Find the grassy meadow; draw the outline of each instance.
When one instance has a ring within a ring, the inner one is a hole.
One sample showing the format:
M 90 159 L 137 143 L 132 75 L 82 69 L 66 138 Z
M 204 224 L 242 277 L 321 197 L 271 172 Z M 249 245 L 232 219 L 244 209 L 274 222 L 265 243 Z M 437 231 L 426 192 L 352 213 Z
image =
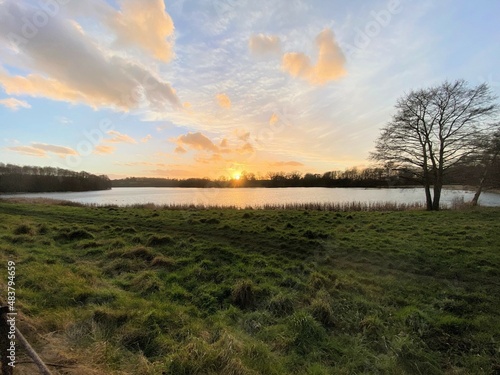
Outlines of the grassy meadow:
M 347 374 L 500 374 L 500 209 L 490 208 L 428 212 L 416 210 L 385 212 L 338 212 L 311 210 L 161 209 L 152 207 L 116 208 L 0 202 L 1 299 L 6 300 L 7 260 L 16 261 L 16 305 L 20 312 L 18 326 L 47 363 L 61 365 L 51 367 L 58 374 L 220 374 L 224 375 Z M 27 365 L 18 364 L 19 374 Z

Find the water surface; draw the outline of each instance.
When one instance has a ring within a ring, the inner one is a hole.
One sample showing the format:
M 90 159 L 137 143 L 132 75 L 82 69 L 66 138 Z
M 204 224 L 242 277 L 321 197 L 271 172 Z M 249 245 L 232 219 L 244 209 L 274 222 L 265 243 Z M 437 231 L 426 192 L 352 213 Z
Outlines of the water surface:
M 297 188 L 187 188 L 114 188 L 110 190 L 85 192 L 43 193 L 38 193 L 7 195 L 1 195 L 0 197 L 22 197 L 33 198 L 37 197 L 66 200 L 88 204 L 105 204 L 126 205 L 152 203 L 160 205 L 196 204 L 226 206 L 234 206 L 242 208 L 249 206 L 255 207 L 269 204 L 308 203 L 348 203 L 352 202 L 371 203 L 385 202 L 398 203 L 425 203 L 425 196 L 423 188 Z M 443 205 L 450 205 L 453 200 L 462 200 L 469 201 L 473 198 L 474 192 L 462 190 L 443 190 L 442 201 Z M 479 203 L 484 206 L 495 206 L 500 207 L 500 194 L 486 192 L 481 195 Z

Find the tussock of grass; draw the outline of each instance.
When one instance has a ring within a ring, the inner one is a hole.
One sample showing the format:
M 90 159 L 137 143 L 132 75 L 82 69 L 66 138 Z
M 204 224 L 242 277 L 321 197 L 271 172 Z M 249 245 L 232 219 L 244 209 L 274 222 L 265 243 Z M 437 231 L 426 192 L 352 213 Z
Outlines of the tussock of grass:
M 237 306 L 243 309 L 247 309 L 251 308 L 255 306 L 255 286 L 251 280 L 240 280 L 233 287 L 231 295 L 233 303 Z
M 170 268 L 176 264 L 175 260 L 171 258 L 164 256 L 157 256 L 152 259 L 150 263 L 151 267 L 166 268 Z
M 34 228 L 27 224 L 20 224 L 14 228 L 13 233 L 16 235 L 33 235 L 35 232 Z
M 172 244 L 174 241 L 172 237 L 167 235 L 160 235 L 162 236 L 157 235 L 153 235 L 148 238 L 146 245 L 154 247 L 155 246 L 160 246 L 168 244 Z

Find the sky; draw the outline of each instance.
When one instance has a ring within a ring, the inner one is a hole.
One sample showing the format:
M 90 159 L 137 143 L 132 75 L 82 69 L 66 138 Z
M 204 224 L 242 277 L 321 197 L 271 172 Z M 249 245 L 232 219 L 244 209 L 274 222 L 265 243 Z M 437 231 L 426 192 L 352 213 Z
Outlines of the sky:
M 496 0 L 349 0 L 171 0 L 0 0 L 0 162 L 22 165 L 50 166 L 123 178 L 132 176 L 178 178 L 200 177 L 232 179 L 246 172 L 264 176 L 270 172 L 322 173 L 326 171 L 370 167 L 369 154 L 381 129 L 391 118 L 396 100 L 413 89 L 429 87 L 447 80 L 466 79 L 471 86 L 487 82 L 495 94 L 500 95 L 500 28 L 498 20 L 500 1 Z

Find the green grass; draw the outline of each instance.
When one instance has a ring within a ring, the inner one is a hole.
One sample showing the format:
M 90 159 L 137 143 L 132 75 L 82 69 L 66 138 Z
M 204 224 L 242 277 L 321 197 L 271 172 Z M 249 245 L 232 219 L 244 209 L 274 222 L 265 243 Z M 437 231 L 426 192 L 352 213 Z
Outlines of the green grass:
M 0 257 L 4 266 L 9 259 L 16 262 L 17 306 L 22 314 L 19 326 L 37 348 L 50 348 L 61 362 L 76 365 L 75 373 L 130 374 L 366 374 L 493 374 L 500 373 L 500 209 L 482 209 L 458 211 L 340 212 L 301 210 L 169 209 L 65 206 L 0 202 Z M 3 290 L 7 280 L 6 268 L 0 282 Z

